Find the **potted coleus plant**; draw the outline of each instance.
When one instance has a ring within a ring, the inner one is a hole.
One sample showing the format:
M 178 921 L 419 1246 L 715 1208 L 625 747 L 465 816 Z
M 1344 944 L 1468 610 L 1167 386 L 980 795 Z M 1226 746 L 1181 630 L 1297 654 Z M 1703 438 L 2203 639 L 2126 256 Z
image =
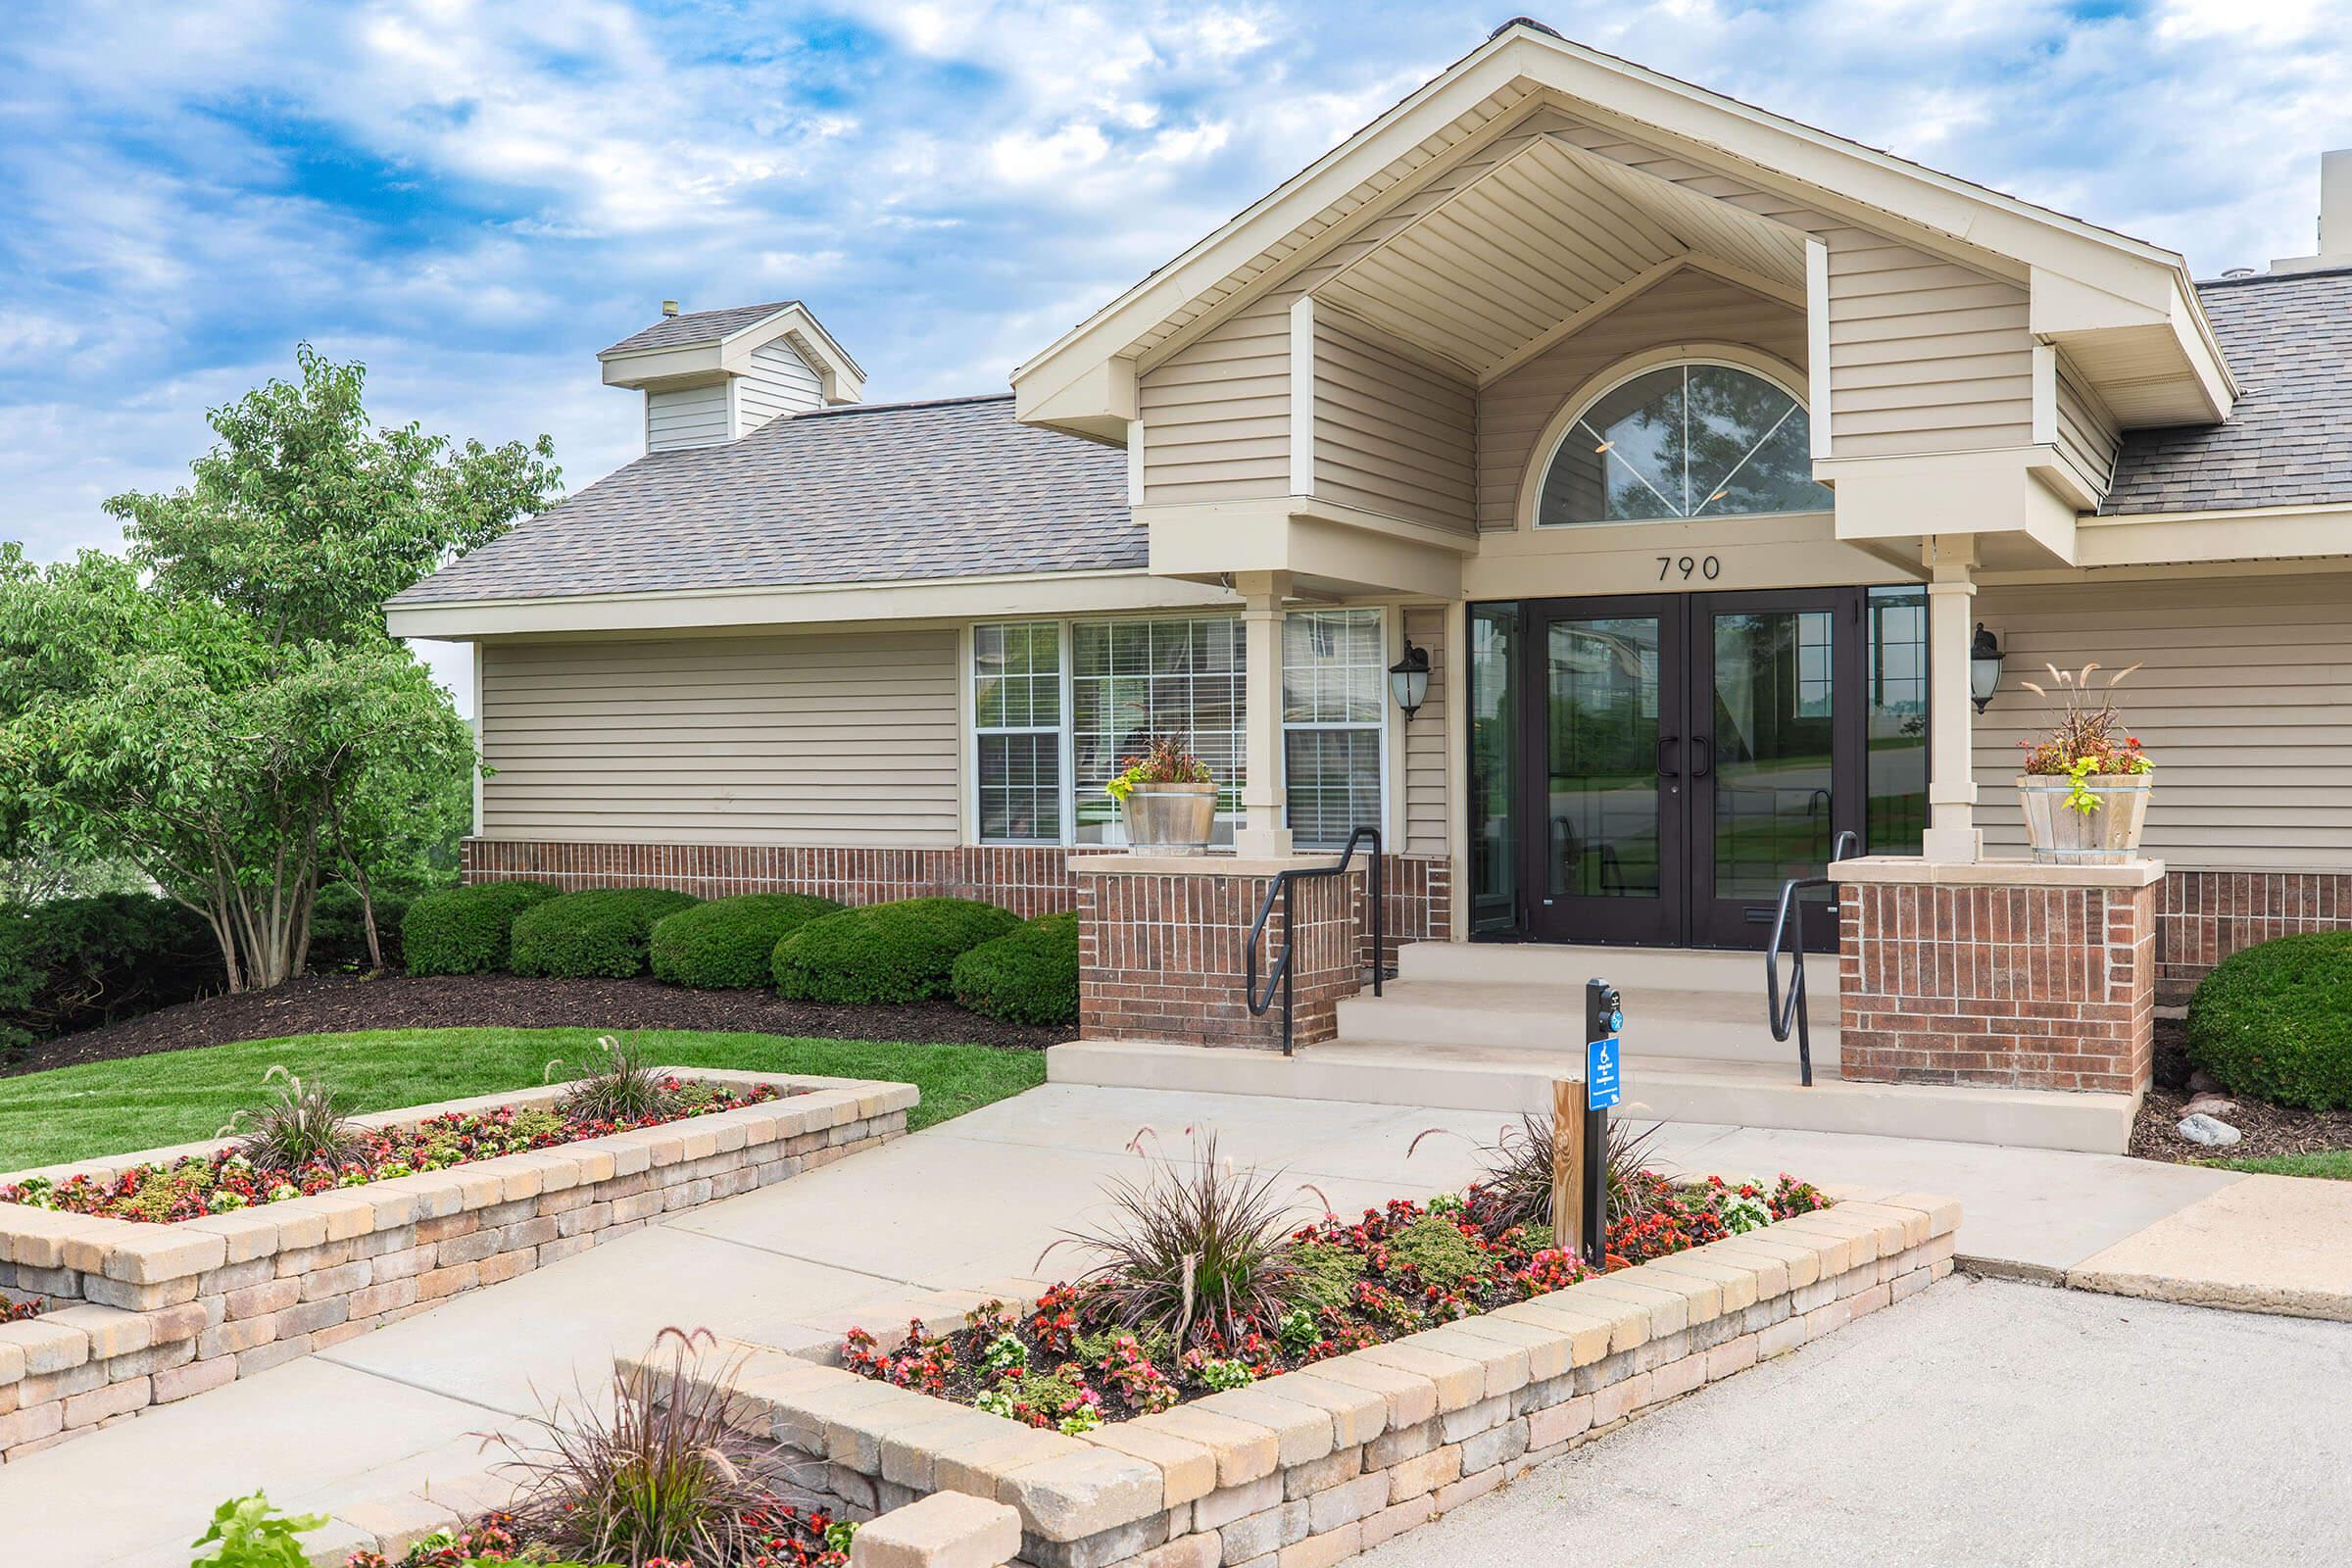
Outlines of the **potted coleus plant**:
M 2140 666 L 2135 664 L 2108 676 L 2094 691 L 2092 679 L 2101 666 L 2091 662 L 2077 672 L 2049 666 L 2055 690 L 2031 682 L 2021 682 L 2058 710 L 2055 719 L 2039 739 L 2020 742 L 2027 755 L 2019 786 L 2032 853 L 2035 860 L 2059 863 L 2105 863 L 2129 860 L 2137 856 L 2155 766 L 2136 736 L 2130 735 L 2114 701 L 2114 688 Z
M 1187 855 L 1203 854 L 1212 832 L 1218 788 L 1206 764 L 1175 738 L 1154 740 L 1143 756 L 1128 759 L 1122 771 L 1106 782 L 1106 793 L 1119 805 L 1130 849 L 1144 853 Z

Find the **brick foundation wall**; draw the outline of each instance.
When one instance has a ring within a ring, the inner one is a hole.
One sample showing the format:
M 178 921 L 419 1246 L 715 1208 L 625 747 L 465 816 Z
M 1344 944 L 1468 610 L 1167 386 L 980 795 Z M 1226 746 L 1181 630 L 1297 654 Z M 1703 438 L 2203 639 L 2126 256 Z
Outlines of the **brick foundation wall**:
M 776 1350 L 751 1350 L 734 1384 L 744 1430 L 770 1444 L 810 1501 L 855 1520 L 907 1506 L 924 1495 L 956 1491 L 1013 1505 L 1023 1526 L 1017 1563 L 1033 1568 L 1327 1568 L 1417 1528 L 1707 1384 L 1726 1379 L 1916 1294 L 1951 1272 L 1958 1206 L 1931 1199 L 1895 1197 L 1836 1207 L 1181 1405 L 1164 1413 L 1107 1425 L 1083 1439 L 1018 1428 L 912 1391 L 893 1389 Z M 888 1330 L 938 1303 L 877 1304 L 861 1323 Z M 932 1310 L 936 1329 L 956 1320 Z
M 2148 1082 L 2153 1060 L 2156 887 L 2024 885 L 1994 886 L 1849 880 L 1839 887 L 1841 1076 L 1847 1080 L 2138 1093 Z
M 637 1228 L 658 1216 L 768 1185 L 901 1135 L 916 1093 L 906 1085 L 867 1083 L 824 1087 L 762 1104 L 165 1226 L 0 1204 L 0 1285 L 19 1299 L 37 1295 L 48 1306 L 39 1316 L 0 1326 L 0 1458 L 11 1460 L 334 1345 L 473 1289 L 503 1281 Z M 358 1118 L 379 1126 L 411 1122 L 450 1109 L 552 1102 L 560 1086 Z M 698 1070 L 695 1077 L 790 1086 L 788 1076 Z M 56 1168 L 51 1174 L 127 1168 L 145 1153 Z
M 1280 1047 L 1282 1022 L 1279 999 L 1264 1016 L 1251 1015 L 1245 1002 L 1247 938 L 1273 879 L 1270 875 L 1079 870 L 1075 876 L 1080 927 L 1080 1033 L 1086 1039 L 1152 1039 L 1219 1046 Z M 1360 917 L 1364 878 L 1359 870 L 1345 877 L 1304 879 L 1294 884 L 1297 943 L 1293 963 L 1294 1040 L 1303 1045 L 1336 1034 L 1336 1001 L 1359 989 L 1364 956 Z M 1288 939 L 1279 904 L 1261 945 L 1261 976 Z
M 949 896 L 989 901 L 1026 916 L 1073 908 L 1077 898 L 1069 860 L 1086 850 L 1022 846 L 895 849 L 628 844 L 476 839 L 463 844 L 461 872 L 466 882 L 537 879 L 567 889 L 633 884 L 671 887 L 706 898 L 757 892 L 806 892 L 858 905 L 921 896 Z M 1451 866 L 1445 858 L 1386 856 L 1386 912 L 1392 951 L 1406 941 L 1447 939 L 1450 917 Z
M 2245 948 L 2284 935 L 2352 927 L 2352 872 L 2296 872 L 2168 870 L 2156 904 L 2156 1002 L 2164 1006 L 2185 1005 L 2198 981 L 2221 960 Z

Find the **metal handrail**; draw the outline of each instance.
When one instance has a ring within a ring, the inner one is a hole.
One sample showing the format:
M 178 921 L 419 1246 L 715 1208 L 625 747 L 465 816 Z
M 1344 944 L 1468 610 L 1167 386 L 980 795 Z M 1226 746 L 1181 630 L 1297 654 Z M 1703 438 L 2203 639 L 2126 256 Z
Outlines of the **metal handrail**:
M 1831 886 L 1831 878 L 1825 876 L 1788 879 L 1784 885 L 1766 957 L 1768 989 L 1768 1022 L 1775 1040 L 1786 1044 L 1793 1028 L 1797 1038 L 1801 1085 L 1810 1087 L 1813 1082 L 1805 971 L 1805 951 L 1801 917 L 1793 923 L 1794 941 L 1788 949 L 1791 961 L 1790 977 L 1785 1003 L 1780 982 L 1780 960 L 1799 895 L 1807 889 Z M 1846 858 L 1858 847 L 1858 835 L 1850 829 L 1838 833 L 1829 864 Z
M 1351 832 L 1339 860 L 1331 865 L 1288 869 L 1277 873 L 1268 889 L 1248 939 L 1246 955 L 1246 1000 L 1251 1015 L 1262 1016 L 1270 1009 L 1278 985 L 1282 1000 L 1282 1050 L 1286 1056 L 1293 1054 L 1295 990 L 1292 967 L 1296 937 L 1294 886 L 1297 880 L 1342 876 L 1349 869 L 1359 844 L 1369 840 L 1373 994 L 1380 997 L 1386 966 L 1383 841 L 1379 829 L 1361 825 Z M 1260 943 L 1278 899 L 1284 911 L 1283 951 L 1268 969 L 1262 995 L 1258 986 Z

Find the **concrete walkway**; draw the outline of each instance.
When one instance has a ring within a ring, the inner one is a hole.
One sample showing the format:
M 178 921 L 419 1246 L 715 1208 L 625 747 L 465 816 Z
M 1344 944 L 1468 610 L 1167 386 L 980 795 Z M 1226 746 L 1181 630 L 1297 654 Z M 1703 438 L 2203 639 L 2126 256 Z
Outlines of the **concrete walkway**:
M 2352 1508 L 2345 1507 L 2341 1456 L 2352 1451 L 2352 1407 L 2339 1395 L 2352 1373 L 2352 1325 L 2209 1311 L 1954 1276 L 1902 1303 L 1640 1420 L 1355 1560 L 1363 1568 L 1455 1568 L 1459 1565 L 1564 1562 L 1591 1568 L 1680 1568 L 1684 1565 L 2339 1565 L 2352 1560 Z
M 1187 1154 L 1194 1130 L 1217 1132 L 1221 1154 L 1243 1164 L 1284 1168 L 1302 1213 L 1355 1212 L 1389 1199 L 1457 1188 L 1475 1176 L 1475 1143 L 1494 1138 L 1501 1117 L 1365 1104 L 1048 1086 L 756 1194 L 701 1207 L 308 1358 L 0 1467 L 0 1532 L 21 1559 L 122 1568 L 183 1568 L 186 1546 L 219 1499 L 263 1486 L 281 1506 L 318 1510 L 410 1490 L 483 1468 L 482 1434 L 516 1429 L 554 1398 L 603 1387 L 614 1352 L 640 1351 L 664 1325 L 700 1327 L 750 1341 L 786 1345 L 836 1334 L 866 1309 L 930 1290 L 979 1287 L 1005 1277 L 1075 1272 L 1077 1253 L 1042 1255 L 1063 1231 L 1101 1218 L 1104 1183 L 1148 1174 L 1132 1144 Z M 1960 1248 L 1985 1269 L 2062 1279 L 2266 1179 L 2112 1157 L 1847 1136 L 1676 1125 L 1659 1137 L 1653 1161 L 1691 1172 L 1769 1176 L 1784 1170 L 1828 1184 L 1954 1195 L 1965 1204 Z M 1418 1134 L 1435 1126 L 1462 1136 L 1430 1138 L 1408 1154 Z

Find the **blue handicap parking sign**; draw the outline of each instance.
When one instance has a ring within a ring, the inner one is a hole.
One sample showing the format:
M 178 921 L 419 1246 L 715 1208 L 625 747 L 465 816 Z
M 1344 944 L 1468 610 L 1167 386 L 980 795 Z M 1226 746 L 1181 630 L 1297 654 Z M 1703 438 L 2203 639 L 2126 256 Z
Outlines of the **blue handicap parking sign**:
M 1595 1109 L 1612 1107 L 1620 1102 L 1622 1089 L 1620 1069 L 1620 1042 L 1615 1036 L 1589 1042 L 1587 1068 L 1588 1107 Z

